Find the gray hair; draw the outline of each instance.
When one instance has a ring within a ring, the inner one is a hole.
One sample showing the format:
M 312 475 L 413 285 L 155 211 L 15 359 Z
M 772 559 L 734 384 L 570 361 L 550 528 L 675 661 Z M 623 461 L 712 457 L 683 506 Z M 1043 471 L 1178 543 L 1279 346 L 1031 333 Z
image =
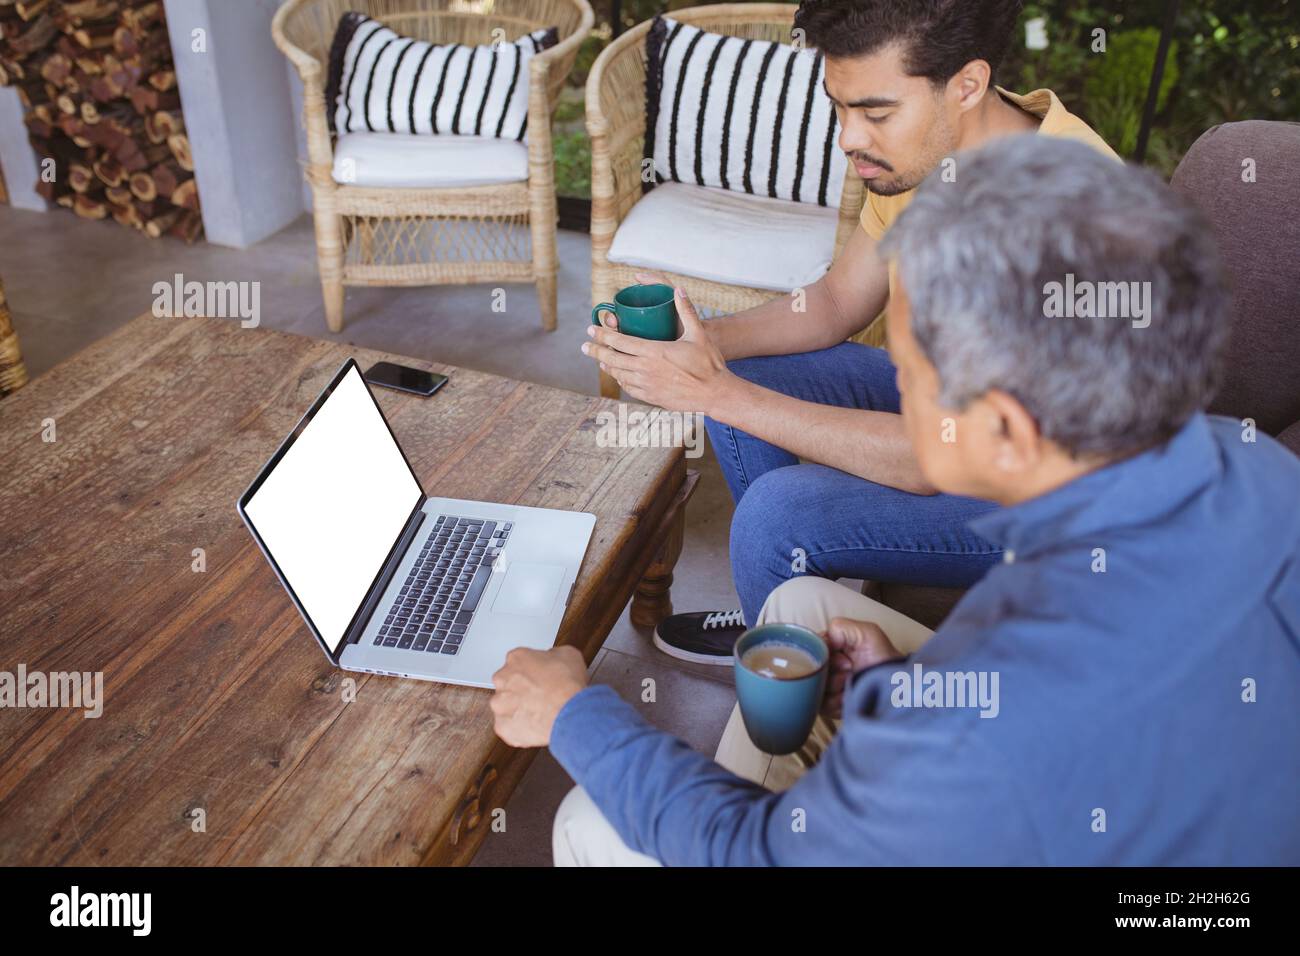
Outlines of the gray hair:
M 1116 455 L 1165 441 L 1210 400 L 1219 383 L 1229 324 L 1229 297 L 1210 229 L 1193 208 L 1150 172 L 1118 163 L 1082 143 L 1027 133 L 1002 139 L 943 164 L 919 187 L 911 203 L 880 243 L 880 252 L 897 263 L 911 306 L 911 333 L 938 373 L 943 404 L 959 409 L 995 387 L 1012 395 L 1034 416 L 1043 435 L 1073 454 Z M 1087 287 L 1096 291 L 1092 307 L 1068 294 Z M 1135 320 L 1145 299 L 1145 319 Z

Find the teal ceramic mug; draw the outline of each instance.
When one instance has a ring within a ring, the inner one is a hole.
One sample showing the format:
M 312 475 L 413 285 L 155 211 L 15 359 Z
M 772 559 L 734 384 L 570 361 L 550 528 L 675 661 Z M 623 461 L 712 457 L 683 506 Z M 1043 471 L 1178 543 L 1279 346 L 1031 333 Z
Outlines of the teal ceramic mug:
M 633 285 L 620 290 L 614 297 L 614 303 L 600 303 L 592 309 L 592 325 L 600 325 L 600 313 L 605 312 L 613 313 L 617 318 L 619 332 L 647 339 L 667 341 L 677 339 L 678 315 L 675 304 L 673 287 L 662 284 Z
M 830 652 L 823 638 L 807 628 L 790 624 L 766 624 L 749 629 L 737 640 L 734 650 L 734 669 L 737 697 L 746 731 L 758 749 L 769 754 L 780 755 L 792 753 L 804 744 L 820 710 L 827 680 Z M 815 670 L 802 676 L 793 678 L 783 677 L 759 673 L 744 661 L 748 652 L 769 645 L 778 650 L 783 647 L 793 648 L 811 657 Z

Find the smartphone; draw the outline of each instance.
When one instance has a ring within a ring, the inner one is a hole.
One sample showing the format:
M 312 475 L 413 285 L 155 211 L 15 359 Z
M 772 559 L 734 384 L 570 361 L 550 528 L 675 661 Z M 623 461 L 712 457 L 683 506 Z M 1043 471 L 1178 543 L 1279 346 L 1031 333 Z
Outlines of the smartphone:
M 431 396 L 448 381 L 448 376 L 388 362 L 378 362 L 365 372 L 363 378 L 369 384 L 391 388 L 424 396 Z

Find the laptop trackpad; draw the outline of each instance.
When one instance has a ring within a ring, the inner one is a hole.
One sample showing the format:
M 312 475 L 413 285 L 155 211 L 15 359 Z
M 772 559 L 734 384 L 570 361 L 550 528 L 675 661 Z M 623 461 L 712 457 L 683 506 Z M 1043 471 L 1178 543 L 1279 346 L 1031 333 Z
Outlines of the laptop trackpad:
M 493 613 L 539 616 L 550 613 L 563 580 L 564 567 L 560 565 L 522 562 L 516 562 L 509 565 L 505 578 L 492 607 Z

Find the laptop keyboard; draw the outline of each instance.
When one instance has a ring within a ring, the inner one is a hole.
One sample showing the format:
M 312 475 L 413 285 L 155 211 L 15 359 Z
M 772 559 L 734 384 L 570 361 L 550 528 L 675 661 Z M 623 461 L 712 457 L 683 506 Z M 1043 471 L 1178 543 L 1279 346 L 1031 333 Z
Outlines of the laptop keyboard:
M 495 559 L 501 553 L 512 528 L 512 522 L 501 523 L 476 518 L 440 515 L 406 578 L 397 598 L 387 612 L 374 644 L 416 651 L 454 655 L 458 653 L 491 575 Z

